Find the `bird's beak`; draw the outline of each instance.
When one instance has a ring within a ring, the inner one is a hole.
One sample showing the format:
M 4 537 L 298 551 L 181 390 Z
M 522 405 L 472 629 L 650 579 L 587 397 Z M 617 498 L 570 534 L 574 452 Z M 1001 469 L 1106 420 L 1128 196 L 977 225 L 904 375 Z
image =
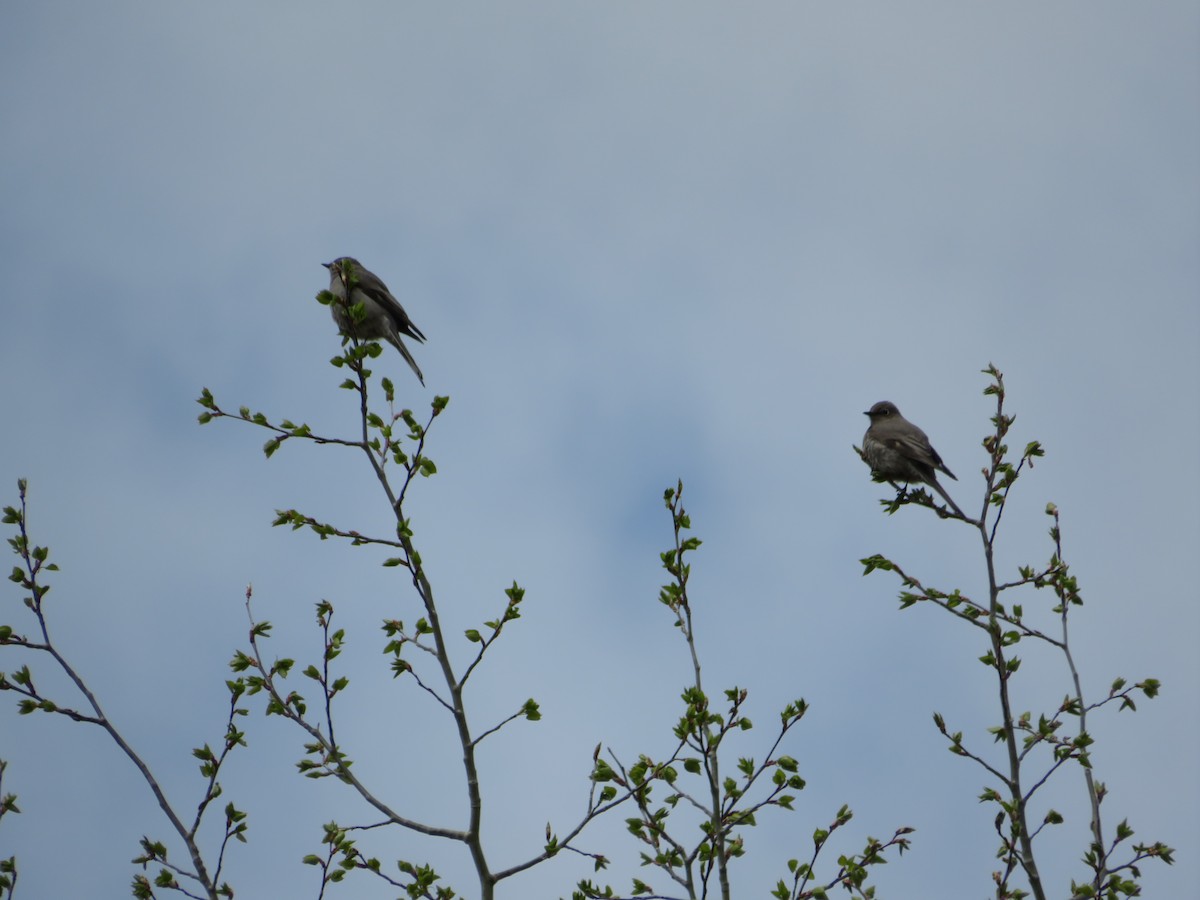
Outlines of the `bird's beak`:
M 332 262 L 328 263 L 324 263 L 321 265 L 327 269 L 331 270 L 333 266 Z
M 864 415 L 870 416 L 870 412 L 868 411 L 864 411 L 863 414 Z

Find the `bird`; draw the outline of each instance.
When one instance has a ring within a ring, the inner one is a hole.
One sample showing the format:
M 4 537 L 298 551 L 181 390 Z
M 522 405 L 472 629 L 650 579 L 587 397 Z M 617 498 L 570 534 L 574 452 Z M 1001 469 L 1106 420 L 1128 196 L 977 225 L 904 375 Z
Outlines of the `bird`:
M 381 279 L 352 257 L 340 257 L 322 265 L 330 271 L 330 291 L 337 299 L 331 306 L 332 314 L 341 334 L 370 340 L 384 339 L 395 347 L 413 370 L 423 387 L 423 374 L 399 335 L 405 335 L 419 342 L 425 342 L 425 336 L 415 325 Z M 365 315 L 361 322 L 354 323 L 347 308 L 362 303 Z M 349 286 L 349 300 L 346 292 Z
M 927 484 L 936 490 L 959 517 L 967 518 L 937 480 L 936 472 L 941 471 L 954 480 L 958 480 L 944 463 L 923 430 L 904 418 L 894 403 L 881 400 L 864 413 L 871 421 L 863 439 L 863 457 L 874 473 L 888 480 Z

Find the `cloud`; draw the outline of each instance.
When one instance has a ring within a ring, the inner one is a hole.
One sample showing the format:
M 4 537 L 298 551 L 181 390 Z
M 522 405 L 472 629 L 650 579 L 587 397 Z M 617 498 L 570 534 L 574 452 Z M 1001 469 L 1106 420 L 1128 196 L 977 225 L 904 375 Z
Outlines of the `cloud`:
M 1168 690 L 1136 716 L 1094 722 L 1111 806 L 1144 836 L 1187 847 L 1197 824 L 1172 801 L 1197 785 L 1188 760 L 1161 748 L 1195 745 L 1196 607 L 1179 571 L 1198 541 L 1194 351 L 1200 338 L 1195 9 L 1173 3 L 1151 18 L 1113 3 L 1023 9 L 768 5 L 751 18 L 713 4 L 514 4 L 475 10 L 364 3 L 337 11 L 302 3 L 285 16 L 249 9 L 17 9 L 0 36 L 0 115 L 6 123 L 0 257 L 11 280 L 2 353 L 0 475 L 30 477 L 34 536 L 64 565 L 52 595 L 55 634 L 185 808 L 197 794 L 189 748 L 220 737 L 226 658 L 245 638 L 244 588 L 253 582 L 257 614 L 277 624 L 271 651 L 308 659 L 318 651 L 311 604 L 329 598 L 351 637 L 346 723 L 360 766 L 390 794 L 444 824 L 462 825 L 466 814 L 444 720 L 384 670 L 379 619 L 419 615 L 403 582 L 372 553 L 268 528 L 274 508 L 294 506 L 347 527 L 387 532 L 388 510 L 353 452 L 288 445 L 268 463 L 258 455 L 264 435 L 222 424 L 195 426 L 199 388 L 332 434 L 353 431 L 355 407 L 325 363 L 339 346 L 327 311 L 314 302 L 328 258 L 351 252 L 385 279 L 431 340 L 416 350 L 432 391 L 421 391 L 391 352 L 377 362 L 416 411 L 437 391 L 453 398 L 430 437 L 439 475 L 415 488 L 410 510 L 452 634 L 494 616 L 512 579 L 530 588 L 524 616 L 496 651 L 471 707 L 480 727 L 536 695 L 547 718 L 488 740 L 485 763 L 497 860 L 537 853 L 544 825 L 577 815 L 596 740 L 627 756 L 664 749 L 689 660 L 656 595 L 670 532 L 660 493 L 682 475 L 698 536 L 693 585 L 709 688 L 749 687 L 760 738 L 782 702 L 804 695 L 814 706 L 795 744 L 809 786 L 796 813 L 763 820 L 737 890 L 761 893 L 843 801 L 856 807 L 855 835 L 917 824 L 914 852 L 878 875 L 881 895 L 954 894 L 986 882 L 996 838 L 975 803 L 980 774 L 946 754 L 927 717 L 938 708 L 976 737 L 997 718 L 975 636 L 923 610 L 896 611 L 894 582 L 860 575 L 859 557 L 883 551 L 940 584 L 979 593 L 982 573 L 975 537 L 910 510 L 886 518 L 875 505 L 886 493 L 853 456 L 871 402 L 892 398 L 928 431 L 960 480 L 952 488 L 963 508 L 980 506 L 981 439 L 993 409 L 978 370 L 993 360 L 1007 373 L 1015 446 L 1040 438 L 1050 453 L 1018 486 L 999 557 L 1006 570 L 1047 557 L 1045 501 L 1061 505 L 1068 557 L 1089 601 L 1073 627 L 1092 697 L 1115 675 L 1163 677 Z M 23 810 L 20 829 L 0 824 L 0 854 L 16 853 L 31 896 L 121 892 L 138 837 L 168 832 L 128 765 L 100 735 L 43 717 L 22 718 L 0 706 L 0 755 Z M 294 780 L 301 736 L 254 714 L 248 751 L 231 763 L 228 798 L 251 809 L 251 847 L 229 859 L 231 882 L 245 896 L 305 892 L 320 821 L 365 815 L 341 792 Z M 457 890 L 472 889 L 459 849 L 382 838 L 381 857 L 432 854 Z M 562 896 L 585 870 L 561 859 L 511 888 L 527 896 Z M 1144 868 L 1148 893 L 1183 894 L 1198 878 L 1184 856 L 1172 869 Z M 1062 885 L 1085 838 L 1072 816 L 1050 874 Z M 628 870 L 631 850 L 617 821 L 593 841 Z M 1040 702 L 1069 689 L 1058 669 L 1024 682 Z M 47 864 L 48 837 L 74 849 L 71 867 Z M 27 628 L 14 591 L 2 621 Z

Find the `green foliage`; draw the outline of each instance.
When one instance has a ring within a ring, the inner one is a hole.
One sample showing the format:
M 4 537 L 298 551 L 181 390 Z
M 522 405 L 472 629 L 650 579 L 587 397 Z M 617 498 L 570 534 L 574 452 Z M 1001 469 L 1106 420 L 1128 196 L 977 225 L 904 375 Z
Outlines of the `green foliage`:
M 0 900 L 11 900 L 14 895 L 18 876 L 18 870 L 15 856 L 11 856 L 5 859 L 0 859 Z M 0 821 L 9 813 L 19 814 L 20 810 L 17 804 L 17 795 L 11 793 L 3 794 L 4 777 L 7 766 L 7 761 L 0 759 Z
M 1035 841 L 1044 827 L 1062 824 L 1064 816 L 1052 809 L 1045 810 L 1037 827 L 1031 827 L 1033 803 L 1050 778 L 1065 766 L 1076 765 L 1083 772 L 1093 840 L 1083 859 L 1091 874 L 1086 882 L 1072 885 L 1072 897 L 1113 897 L 1139 895 L 1137 861 L 1157 857 L 1169 863 L 1173 851 L 1161 844 L 1133 846 L 1131 858 L 1120 860 L 1116 853 L 1132 832 L 1122 822 L 1113 841 L 1106 841 L 1100 813 L 1106 790 L 1093 779 L 1090 751 L 1093 740 L 1086 727 L 1087 714 L 1116 701 L 1121 709 L 1136 709 L 1132 695 L 1137 690 L 1150 699 L 1158 694 L 1159 682 L 1151 677 L 1129 687 L 1123 677 L 1115 679 L 1107 697 L 1087 704 L 1069 644 L 1068 612 L 1083 605 L 1078 583 L 1063 558 L 1058 508 L 1051 502 L 1044 511 L 1054 521 L 1049 531 L 1054 548 L 1045 566 L 1019 565 L 1016 580 L 1001 583 L 992 564 L 998 529 L 1016 482 L 1045 453 L 1039 441 L 1029 441 L 1017 460 L 1010 459 L 1005 441 L 1016 417 L 1004 413 L 1005 389 L 1002 374 L 993 365 L 984 370 L 991 380 L 983 394 L 996 398 L 996 411 L 991 420 L 994 430 L 981 441 L 989 460 L 985 489 L 992 515 L 978 522 L 964 521 L 979 531 L 988 581 L 988 596 L 976 600 L 956 590 L 949 593 L 927 585 L 878 553 L 862 560 L 865 573 L 892 571 L 901 579 L 900 607 L 905 610 L 920 604 L 936 607 L 981 630 L 986 649 L 978 661 L 995 673 L 1002 721 L 987 731 L 1003 752 L 1001 760 L 990 760 L 970 747 L 961 731 L 951 731 L 940 714 L 934 713 L 935 726 L 947 741 L 950 752 L 980 764 L 993 782 L 979 796 L 979 801 L 996 806 L 995 827 L 1002 841 L 996 855 L 1002 866 L 995 876 L 998 898 L 1033 896 L 1042 900 L 1049 895 L 1041 879 Z M 1013 692 L 1022 660 L 1010 652 L 1023 641 L 1061 653 L 1071 677 L 1071 687 L 1057 709 L 1038 714 L 1013 712 Z M 1057 619 L 1058 637 L 1027 620 L 1023 603 L 1008 608 L 1001 600 L 1020 588 L 1052 591 L 1057 601 L 1050 611 Z M 927 505 L 911 497 L 885 503 L 890 514 L 910 502 Z M 1023 874 L 1030 892 L 1012 884 L 1015 874 Z M 1073 732 L 1067 732 L 1067 718 L 1073 720 Z
M 715 707 L 704 689 L 693 624 L 694 608 L 687 591 L 692 567 L 685 559 L 703 544 L 690 534 L 691 521 L 682 504 L 683 485 L 681 481 L 662 495 L 673 525 L 674 545 L 659 556 L 670 580 L 660 588 L 659 601 L 671 611 L 693 662 L 691 682 L 681 690 L 682 711 L 672 731 L 675 741 L 674 750 L 661 760 L 643 752 L 628 767 L 611 751 L 609 762 L 597 758 L 592 777 L 595 782 L 611 783 L 629 793 L 638 814 L 625 818 L 627 831 L 642 846 L 641 865 L 656 869 L 683 897 L 708 897 L 710 889 L 726 899 L 732 895 L 731 863 L 745 854 L 746 830 L 758 824 L 758 813 L 769 808 L 793 811 L 796 792 L 806 787 L 795 758 L 776 751 L 809 709 L 805 699 L 794 700 L 779 713 L 779 727 L 760 762 L 750 756 L 737 757 L 731 764 L 737 776 L 720 774 L 730 761 L 720 750 L 738 736 L 752 731 L 753 723 L 744 710 L 750 692 L 737 686 L 723 690 L 724 704 Z M 785 898 L 815 897 L 839 884 L 859 890 L 859 896 L 871 896 L 866 887 L 867 867 L 883 861 L 886 848 L 907 849 L 909 828 L 902 828 L 886 844 L 870 841 L 862 854 L 841 856 L 830 881 L 810 886 L 815 862 L 829 834 L 825 830 L 808 865 L 789 865 L 793 884 L 780 881 L 774 895 Z M 622 895 L 610 885 L 581 879 L 572 895 L 573 899 L 662 896 L 649 881 L 634 877 L 628 895 Z M 836 827 L 849 820 L 851 813 L 843 806 Z
M 673 544 L 658 555 L 667 578 L 657 593 L 692 662 L 680 691 L 677 718 L 663 726 L 665 748 L 628 755 L 595 745 L 582 814 L 559 831 L 548 821 L 543 840 L 522 860 L 503 870 L 494 869 L 483 837 L 489 814 L 477 759 L 485 739 L 520 719 L 537 723 L 543 714 L 536 698 L 511 698 L 507 713 L 481 727 L 468 717 L 467 685 L 521 616 L 527 592 L 513 580 L 488 617 L 452 634 L 442 626 L 430 571 L 425 568 L 405 506 L 409 490 L 439 472 L 426 450 L 430 429 L 450 400 L 436 396 L 422 419 L 396 403 L 396 386 L 367 368 L 383 351 L 378 343 L 349 337 L 331 363 L 359 404 L 358 434 L 342 438 L 241 406 L 235 414 L 224 411 L 207 387 L 200 392 L 200 425 L 223 418 L 266 431 L 263 454 L 270 459 L 286 444 L 350 451 L 375 478 L 394 515 L 394 534 L 368 535 L 295 509 L 275 510 L 274 526 L 383 550 L 381 566 L 401 573 L 401 583 L 417 605 L 412 618 L 383 620 L 380 646 L 397 691 L 411 691 L 452 722 L 467 801 L 465 828 L 447 828 L 411 818 L 362 780 L 337 725 L 345 696 L 355 687 L 341 669 L 343 653 L 355 647 L 328 599 L 314 603 L 321 648 L 301 663 L 291 656 L 269 659 L 264 650 L 273 626 L 254 619 L 248 590 L 249 645 L 235 650 L 230 661 L 228 718 L 222 738 L 191 749 L 203 785 L 189 826 L 49 638 L 45 620 L 50 551 L 32 542 L 26 530 L 26 482 L 18 482 L 20 504 L 2 510 L 18 562 L 10 574 L 35 622 L 33 637 L 0 623 L 0 647 L 20 650 L 61 669 L 80 696 L 48 696 L 37 683 L 41 668 L 24 664 L 0 675 L 0 691 L 13 691 L 20 713 L 59 715 L 103 729 L 143 775 L 170 827 L 170 840 L 143 836 L 131 888 L 134 897 L 151 898 L 163 891 L 210 898 L 234 896 L 222 873 L 227 848 L 249 840 L 249 818 L 232 801 L 206 820 L 207 809 L 224 793 L 219 778 L 231 752 L 246 745 L 247 697 L 300 731 L 303 752 L 295 768 L 308 779 L 332 779 L 373 811 L 359 824 L 321 823 L 318 849 L 302 858 L 320 877 L 317 895 L 353 876 L 370 878 L 413 900 L 454 900 L 458 895 L 429 864 L 399 857 L 386 863 L 358 849 L 362 831 L 391 830 L 399 847 L 411 833 L 452 841 L 467 850 L 481 900 L 493 900 L 498 884 L 566 852 L 603 872 L 611 859 L 582 845 L 582 833 L 598 818 L 620 808 L 643 871 L 624 893 L 588 878 L 577 881 L 572 898 L 733 897 L 733 879 L 754 829 L 777 809 L 794 813 L 805 783 L 791 745 L 810 706 L 802 697 L 786 704 L 761 739 L 750 714 L 750 690 L 736 685 L 712 694 L 703 683 L 691 585 L 693 555 L 704 545 L 691 532 L 681 481 L 662 494 L 672 524 Z M 1114 678 L 1106 698 L 1085 701 L 1068 640 L 1068 615 L 1084 605 L 1079 584 L 1063 559 L 1058 509 L 1047 504 L 1053 550 L 1046 564 L 1019 566 L 1016 579 L 1002 584 L 992 567 L 997 531 L 1016 484 L 1045 453 L 1039 442 L 1030 440 L 1015 459 L 1006 444 L 1015 418 L 1005 412 L 1003 375 L 991 366 L 985 395 L 996 397 L 991 433 L 984 437 L 986 513 L 979 522 L 946 513 L 926 491 L 902 489 L 881 504 L 889 516 L 912 504 L 978 529 L 988 573 L 988 596 L 981 598 L 927 584 L 878 553 L 861 560 L 865 574 L 888 571 L 900 580 L 899 608 L 939 608 L 975 628 L 983 646 L 977 660 L 994 673 L 1000 702 L 999 722 L 986 730 L 1001 759 L 992 759 L 935 712 L 932 718 L 950 753 L 981 765 L 989 779 L 977 799 L 992 809 L 999 841 L 996 898 L 1046 897 L 1034 853 L 1041 830 L 1062 825 L 1066 817 L 1054 808 L 1034 809 L 1041 789 L 1060 769 L 1076 768 L 1085 776 L 1093 839 L 1081 857 L 1088 876 L 1071 884 L 1071 898 L 1138 897 L 1141 861 L 1173 862 L 1174 850 L 1161 843 L 1136 843 L 1126 821 L 1105 832 L 1099 812 L 1108 790 L 1093 777 L 1088 715 L 1106 705 L 1136 711 L 1135 699 L 1157 697 L 1159 681 Z M 873 868 L 908 850 L 912 828 L 898 827 L 886 841 L 868 836 L 859 850 L 836 850 L 854 813 L 845 805 L 800 843 L 770 895 L 783 900 L 831 897 L 874 898 Z M 1063 654 L 1072 681 L 1058 707 L 1014 713 L 1013 692 L 1022 675 L 1018 647 L 1026 654 L 1047 648 Z M 1045 604 L 1004 603 L 1020 589 L 1052 592 L 1058 634 L 1043 625 Z M 0 859 L 0 900 L 14 895 L 16 859 Z M 0 793 L 0 816 L 18 812 L 15 795 Z M 352 320 L 361 321 L 365 311 L 360 303 L 347 309 Z M 341 302 L 324 290 L 319 303 Z

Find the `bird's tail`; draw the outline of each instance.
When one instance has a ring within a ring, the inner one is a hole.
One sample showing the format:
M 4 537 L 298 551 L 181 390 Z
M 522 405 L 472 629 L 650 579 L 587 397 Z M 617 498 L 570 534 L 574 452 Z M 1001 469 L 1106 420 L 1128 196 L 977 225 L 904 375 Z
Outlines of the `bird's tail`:
M 961 510 L 937 480 L 935 477 L 928 482 L 941 496 L 955 513 L 964 519 L 968 518 Z
M 397 349 L 411 368 L 418 378 L 422 386 L 425 386 L 423 374 L 415 360 L 407 348 L 398 336 L 389 336 L 389 340 Z

